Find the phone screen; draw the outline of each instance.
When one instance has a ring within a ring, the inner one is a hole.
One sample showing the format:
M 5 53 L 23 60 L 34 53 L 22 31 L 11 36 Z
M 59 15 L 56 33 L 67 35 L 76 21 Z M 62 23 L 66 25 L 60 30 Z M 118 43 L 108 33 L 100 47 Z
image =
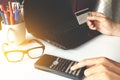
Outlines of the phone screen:
M 55 61 L 57 57 L 54 57 L 46 54 L 42 56 L 41 55 L 40 59 L 35 63 L 41 66 L 45 66 L 48 67 Z

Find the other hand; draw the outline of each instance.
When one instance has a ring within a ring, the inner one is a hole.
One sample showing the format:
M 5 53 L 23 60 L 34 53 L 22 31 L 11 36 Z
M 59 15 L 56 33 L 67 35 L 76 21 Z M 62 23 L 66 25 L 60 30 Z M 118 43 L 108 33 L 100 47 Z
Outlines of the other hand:
M 114 61 L 107 58 L 102 57 L 98 57 L 98 58 L 87 59 L 79 62 L 78 64 L 72 66 L 71 69 L 71 70 L 75 70 L 86 66 L 88 67 L 85 71 L 84 73 L 86 77 L 90 80 L 120 80 L 120 63 Z

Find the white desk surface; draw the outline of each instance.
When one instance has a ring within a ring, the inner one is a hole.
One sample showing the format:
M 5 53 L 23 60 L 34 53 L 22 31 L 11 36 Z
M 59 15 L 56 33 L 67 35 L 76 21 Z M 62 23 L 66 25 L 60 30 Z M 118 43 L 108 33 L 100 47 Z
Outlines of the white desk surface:
M 120 37 L 116 37 L 103 35 L 100 35 L 90 41 L 82 45 L 77 48 L 69 50 L 64 50 L 50 44 L 46 42 L 41 40 L 43 42 L 46 47 L 45 52 L 46 54 L 50 54 L 62 57 L 69 59 L 76 60 L 74 61 L 79 61 L 86 58 L 98 57 L 101 56 L 107 57 L 120 62 Z M 49 80 L 71 80 L 67 78 L 66 78 L 50 73 L 44 71 L 38 70 L 34 68 L 34 63 L 38 60 L 36 59 L 31 59 L 25 56 L 24 60 L 23 60 L 20 62 L 14 63 L 8 62 L 3 54 L 1 45 L 3 41 L 2 34 L 0 34 L 0 65 L 0 80 Z M 31 38 L 34 36 L 29 35 L 26 37 L 31 37 Z

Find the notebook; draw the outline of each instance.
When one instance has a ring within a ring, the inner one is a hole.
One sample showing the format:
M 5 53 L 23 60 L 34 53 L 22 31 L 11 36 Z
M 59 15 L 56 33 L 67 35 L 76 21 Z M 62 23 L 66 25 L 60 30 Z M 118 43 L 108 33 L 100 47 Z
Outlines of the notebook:
M 89 5 L 89 2 L 92 2 L 92 0 L 91 1 L 89 0 L 25 0 L 24 9 L 24 13 L 26 26 L 29 32 L 35 36 L 44 40 L 58 47 L 65 49 L 72 49 L 77 47 L 90 40 L 96 36 L 100 34 L 99 32 L 90 30 L 87 25 L 85 20 L 86 18 L 80 22 L 79 21 L 77 18 L 77 17 L 81 17 L 81 18 L 86 16 L 90 9 L 91 5 Z M 76 1 L 78 1 L 81 3 L 79 4 L 75 4 L 79 2 Z M 83 16 L 80 16 L 81 15 Z M 94 0 L 93 1 L 94 2 Z

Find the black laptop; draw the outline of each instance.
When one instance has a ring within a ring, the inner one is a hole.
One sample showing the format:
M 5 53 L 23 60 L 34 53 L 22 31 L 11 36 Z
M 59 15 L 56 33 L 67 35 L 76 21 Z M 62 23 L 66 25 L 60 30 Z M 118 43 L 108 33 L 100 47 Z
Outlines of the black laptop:
M 35 36 L 51 43 L 55 45 L 64 49 L 70 49 L 75 48 L 79 46 L 89 40 L 93 38 L 99 34 L 100 34 L 99 32 L 90 30 L 87 25 L 86 23 L 79 24 L 79 23 L 76 17 L 75 12 L 78 12 L 85 9 L 91 9 L 91 6 L 88 4 L 93 1 L 87 0 L 25 0 L 24 9 L 24 14 L 26 26 L 29 32 Z M 78 4 L 79 3 L 81 4 Z

